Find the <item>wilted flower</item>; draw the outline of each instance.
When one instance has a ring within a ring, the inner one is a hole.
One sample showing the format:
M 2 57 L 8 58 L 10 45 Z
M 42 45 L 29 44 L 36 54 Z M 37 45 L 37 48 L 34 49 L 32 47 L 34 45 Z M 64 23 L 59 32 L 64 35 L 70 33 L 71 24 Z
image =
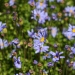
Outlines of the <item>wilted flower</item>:
M 51 30 L 51 34 L 54 38 L 57 34 L 57 30 L 58 31 L 56 27 L 52 27 Z

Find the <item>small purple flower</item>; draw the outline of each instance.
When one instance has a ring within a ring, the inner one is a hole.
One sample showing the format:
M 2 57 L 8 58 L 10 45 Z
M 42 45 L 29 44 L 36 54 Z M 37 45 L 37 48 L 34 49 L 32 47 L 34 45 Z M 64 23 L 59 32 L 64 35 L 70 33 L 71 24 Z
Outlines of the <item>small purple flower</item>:
M 57 7 L 53 5 L 50 6 L 51 9 L 55 9 Z
M 48 53 L 46 53 L 43 57 L 43 59 L 51 58 L 50 52 Z
M 15 56 L 13 57 L 14 61 L 14 66 L 19 69 L 21 68 L 21 64 L 20 57 L 16 58 Z
M 35 6 L 35 1 L 33 0 L 29 0 L 28 2 L 31 6 Z
M 57 15 L 58 14 L 52 13 L 52 19 L 56 21 L 58 20 Z
M 73 69 L 75 69 L 75 62 L 73 62 Z
M 75 53 L 75 45 L 71 47 L 71 50 L 74 55 Z
M 45 0 L 43 1 L 38 0 L 40 1 L 36 2 L 36 9 L 41 9 L 42 10 L 46 8 L 47 6 L 47 5 Z
M 35 9 L 32 11 L 33 16 L 30 18 L 35 20 L 39 22 L 37 23 L 44 24 L 46 20 L 50 20 L 50 17 L 49 17 L 47 12 Z
M 47 66 L 50 67 L 54 66 L 54 63 L 50 62 L 48 62 Z
M 5 27 L 6 29 L 6 23 L 2 23 L 0 20 L 0 33 Z
M 15 0 L 9 0 L 9 5 L 12 6 L 15 4 Z
M 4 40 L 0 38 L 0 48 L 3 49 L 4 47 L 8 47 L 8 45 L 9 45 L 7 40 Z
M 15 49 L 16 48 L 20 48 L 19 41 L 19 40 L 20 39 L 16 38 L 10 42 L 10 45 L 13 45 Z
M 44 52 L 48 51 L 49 46 L 37 45 L 38 46 L 34 46 L 35 52 L 35 53 Z
M 37 65 L 35 64 L 37 64 L 39 63 L 35 60 L 34 59 L 33 64 Z
M 28 31 L 28 36 L 29 36 L 33 38 L 34 38 L 34 32 L 33 28 L 30 32 L 28 29 L 27 33 Z
M 75 35 L 75 26 L 73 26 L 70 24 L 69 23 L 69 27 L 67 31 L 63 31 L 64 36 L 68 38 L 69 40 L 74 39 Z
M 65 10 L 65 16 L 72 16 L 73 13 L 75 16 L 75 7 L 73 6 L 69 7 L 71 6 L 67 6 L 67 8 L 66 6 L 64 12 Z
M 55 51 L 57 52 L 50 51 L 50 53 L 52 56 L 52 61 L 54 62 L 58 62 L 61 58 L 65 58 L 65 56 L 62 56 L 60 55 L 64 53 L 62 52 Z
M 15 49 L 13 50 L 12 50 L 10 54 L 10 59 L 16 51 Z
M 30 72 L 28 72 L 24 75 L 31 75 Z
M 56 34 L 57 36 L 57 31 L 58 31 L 56 27 L 52 27 L 51 30 L 51 34 L 55 39 Z

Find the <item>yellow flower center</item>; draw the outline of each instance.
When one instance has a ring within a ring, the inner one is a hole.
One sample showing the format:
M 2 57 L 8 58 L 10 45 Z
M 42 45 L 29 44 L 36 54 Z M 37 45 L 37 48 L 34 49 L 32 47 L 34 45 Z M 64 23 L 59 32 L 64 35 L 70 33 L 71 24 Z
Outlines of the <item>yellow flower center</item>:
M 71 32 L 74 32 L 75 34 L 75 28 L 71 30 L 73 31 Z
M 54 58 L 57 58 L 55 55 Z
M 40 6 L 44 5 L 43 4 L 43 2 L 40 2 Z
M 47 56 L 48 56 L 48 54 L 44 55 Z
M 70 10 L 70 14 L 71 13 L 74 11 Z
M 40 40 L 40 42 L 44 42 L 45 38 L 43 36 Z

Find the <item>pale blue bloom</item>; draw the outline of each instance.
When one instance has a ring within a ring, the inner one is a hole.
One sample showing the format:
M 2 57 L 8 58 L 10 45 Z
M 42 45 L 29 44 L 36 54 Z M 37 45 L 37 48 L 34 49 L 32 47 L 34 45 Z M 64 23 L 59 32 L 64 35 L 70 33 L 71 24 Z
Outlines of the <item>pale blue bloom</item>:
M 75 69 L 75 62 L 73 62 L 73 69 Z
M 69 23 L 69 27 L 67 31 L 63 31 L 64 36 L 68 38 L 69 40 L 74 39 L 75 35 L 75 26 L 73 26 L 70 24 Z
M 54 66 L 54 63 L 52 62 L 48 62 L 47 66 L 50 67 Z
M 19 40 L 20 39 L 16 38 L 10 42 L 10 45 L 13 45 L 15 49 L 18 48 L 20 48 Z
M 14 61 L 14 66 L 19 69 L 21 68 L 21 64 L 20 57 L 16 58 L 15 56 L 13 57 Z
M 57 15 L 58 14 L 52 13 L 52 19 L 56 21 L 58 20 Z
M 65 1 L 63 0 L 57 0 L 58 3 L 61 2 Z
M 61 58 L 65 58 L 65 56 L 62 56 L 60 55 L 64 53 L 62 52 L 55 51 L 57 52 L 50 51 L 50 53 L 52 56 L 52 61 L 54 62 L 58 62 Z
M 12 6 L 15 4 L 15 0 L 9 0 L 9 5 Z
M 73 6 L 69 6 L 65 7 L 65 11 L 64 9 L 65 13 L 65 16 L 72 16 L 72 14 L 75 15 L 75 7 Z
M 4 47 L 8 47 L 8 45 L 9 45 L 7 40 L 4 40 L 0 38 L 0 48 L 3 49 Z
M 29 0 L 28 2 L 31 6 L 35 6 L 35 1 L 33 0 Z
M 14 50 L 12 50 L 9 57 L 11 58 L 12 57 L 14 52 L 16 52 L 15 48 Z
M 48 51 L 49 46 L 45 46 L 41 45 L 41 47 L 39 44 L 38 46 L 34 46 L 35 52 L 35 53 L 46 52 Z
M 30 18 L 35 20 L 39 22 L 37 23 L 44 24 L 46 20 L 50 20 L 50 17 L 49 17 L 47 12 L 35 9 L 32 11 L 33 16 Z M 37 17 L 38 17 L 38 18 L 37 19 Z
M 46 53 L 43 57 L 43 59 L 51 58 L 50 52 Z
M 2 23 L 0 20 L 0 33 L 5 27 L 6 29 L 6 23 Z
M 57 36 L 57 30 L 58 32 L 57 27 L 52 27 L 51 30 L 51 34 L 55 39 L 56 34 Z
M 46 1 L 44 0 L 43 1 L 39 0 L 40 1 L 36 2 L 36 9 L 41 9 L 42 10 L 46 8 L 47 6 Z
M 74 55 L 75 53 L 75 43 L 74 46 L 71 47 L 71 50 Z

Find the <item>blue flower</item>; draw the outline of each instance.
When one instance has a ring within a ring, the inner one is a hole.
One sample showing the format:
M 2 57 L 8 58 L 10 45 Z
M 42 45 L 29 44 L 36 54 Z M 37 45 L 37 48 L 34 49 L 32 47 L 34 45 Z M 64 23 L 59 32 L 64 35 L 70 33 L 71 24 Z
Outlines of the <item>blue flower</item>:
M 30 72 L 28 72 L 24 75 L 31 75 Z
M 0 22 L 0 33 L 5 27 L 6 29 L 6 23 L 4 23 Z
M 41 9 L 42 10 L 46 8 L 47 6 L 47 5 L 45 0 L 43 1 L 38 0 L 40 1 L 36 2 L 36 9 Z
M 47 12 L 35 9 L 32 11 L 33 16 L 30 18 L 35 20 L 39 22 L 37 23 L 44 24 L 46 20 L 50 20 L 50 17 L 49 17 Z
M 43 59 L 51 58 L 50 52 L 46 53 L 43 57 Z
M 50 67 L 54 66 L 54 63 L 52 62 L 48 62 L 47 66 Z
M 69 40 L 74 39 L 75 35 L 75 26 L 73 26 L 70 24 L 69 23 L 69 27 L 67 31 L 63 31 L 64 36 L 68 38 Z
M 21 64 L 20 57 L 16 58 L 15 56 L 13 57 L 14 61 L 14 66 L 19 69 L 21 68 Z
M 29 0 L 28 2 L 31 6 L 35 6 L 35 1 L 33 0 Z
M 35 53 L 46 52 L 48 51 L 49 46 L 37 45 L 38 46 L 34 46 L 35 52 Z
M 15 0 L 10 0 L 9 3 L 10 6 L 13 6 L 15 4 Z
M 65 11 L 65 16 L 72 16 L 72 13 L 74 16 L 75 11 L 75 7 L 73 6 L 69 7 L 71 6 L 67 6 L 64 11 Z
M 4 47 L 8 47 L 8 45 L 9 45 L 7 40 L 2 40 L 0 37 L 0 48 L 3 49 Z
M 15 49 L 13 50 L 12 50 L 10 54 L 10 58 L 13 56 L 16 51 Z
M 37 35 L 36 33 L 35 37 L 33 41 L 34 41 L 34 46 L 41 45 L 43 45 L 46 39 L 47 33 L 47 28 L 42 28 L 40 30 L 39 28 Z
M 58 3 L 61 2 L 65 1 L 63 0 L 57 0 Z
M 28 29 L 27 33 L 28 31 L 28 36 L 31 36 L 29 37 L 34 38 L 35 35 L 34 32 L 33 28 L 30 32 Z
M 58 14 L 52 13 L 52 19 L 56 21 L 58 20 L 57 15 Z
M 73 69 L 75 69 L 75 62 L 73 62 Z
M 19 40 L 20 39 L 16 38 L 10 42 L 10 45 L 13 45 L 15 49 L 16 48 L 20 48 Z
M 38 64 L 37 60 L 35 60 L 34 59 L 33 64 Z
M 59 56 L 64 53 L 62 52 L 55 51 L 57 52 L 50 51 L 50 53 L 52 56 L 52 60 L 53 62 L 57 62 L 62 58 L 66 58 L 63 56 Z
M 52 27 L 51 30 L 51 34 L 55 39 L 55 37 L 57 34 L 57 28 L 56 27 Z
M 74 55 L 75 53 L 75 43 L 74 46 L 71 47 L 71 50 Z

